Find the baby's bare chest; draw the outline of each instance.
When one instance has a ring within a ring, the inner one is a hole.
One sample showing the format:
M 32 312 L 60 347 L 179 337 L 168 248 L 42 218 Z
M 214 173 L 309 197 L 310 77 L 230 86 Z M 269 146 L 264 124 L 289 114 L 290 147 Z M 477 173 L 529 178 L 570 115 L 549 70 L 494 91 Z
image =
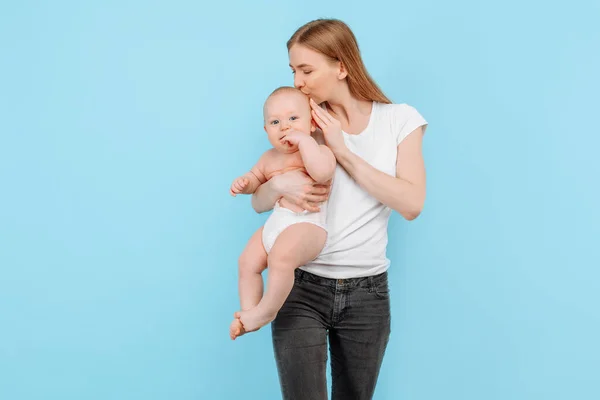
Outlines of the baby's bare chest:
M 299 151 L 291 154 L 275 154 L 265 160 L 264 171 L 267 180 L 272 178 L 274 176 L 290 171 L 300 169 L 304 169 L 304 165 Z

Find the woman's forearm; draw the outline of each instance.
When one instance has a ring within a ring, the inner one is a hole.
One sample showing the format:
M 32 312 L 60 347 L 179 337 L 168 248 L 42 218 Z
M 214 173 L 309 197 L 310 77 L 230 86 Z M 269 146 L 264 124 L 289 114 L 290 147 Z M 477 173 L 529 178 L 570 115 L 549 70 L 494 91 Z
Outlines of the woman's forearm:
M 342 166 L 362 188 L 382 203 L 401 214 L 406 220 L 413 220 L 419 215 L 423 207 L 425 198 L 425 186 L 412 183 L 400 178 L 391 176 L 375 168 L 360 157 L 348 150 L 335 155 L 337 160 Z
M 274 206 L 277 201 L 282 195 L 276 191 L 273 184 L 273 178 L 258 187 L 258 189 L 253 193 L 252 198 L 252 206 L 257 213 L 262 213 L 271 210 Z

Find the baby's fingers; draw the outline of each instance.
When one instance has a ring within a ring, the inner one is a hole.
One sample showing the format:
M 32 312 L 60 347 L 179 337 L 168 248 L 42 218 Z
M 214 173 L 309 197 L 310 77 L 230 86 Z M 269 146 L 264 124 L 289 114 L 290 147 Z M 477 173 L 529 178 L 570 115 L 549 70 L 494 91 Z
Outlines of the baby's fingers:
M 230 192 L 233 194 L 231 195 L 239 194 L 243 189 L 238 180 L 235 180 L 232 184 L 230 190 Z

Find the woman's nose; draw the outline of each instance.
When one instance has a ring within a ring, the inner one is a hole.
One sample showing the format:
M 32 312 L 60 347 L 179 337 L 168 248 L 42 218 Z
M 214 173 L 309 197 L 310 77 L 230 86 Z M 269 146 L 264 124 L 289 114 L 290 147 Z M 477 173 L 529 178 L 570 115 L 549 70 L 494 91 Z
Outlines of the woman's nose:
M 294 86 L 299 89 L 303 86 L 304 86 L 304 82 L 299 78 L 297 74 L 294 77 Z

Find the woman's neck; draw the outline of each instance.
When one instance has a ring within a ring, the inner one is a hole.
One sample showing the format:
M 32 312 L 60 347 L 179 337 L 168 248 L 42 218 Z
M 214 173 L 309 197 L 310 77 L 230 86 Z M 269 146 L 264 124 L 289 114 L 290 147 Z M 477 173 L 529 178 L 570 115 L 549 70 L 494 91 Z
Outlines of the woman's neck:
M 372 109 L 372 101 L 355 99 L 350 93 L 348 93 L 342 96 L 338 96 L 338 98 L 327 101 L 328 106 L 328 110 L 333 117 L 340 121 L 343 130 L 348 133 L 361 133 L 367 126 Z

